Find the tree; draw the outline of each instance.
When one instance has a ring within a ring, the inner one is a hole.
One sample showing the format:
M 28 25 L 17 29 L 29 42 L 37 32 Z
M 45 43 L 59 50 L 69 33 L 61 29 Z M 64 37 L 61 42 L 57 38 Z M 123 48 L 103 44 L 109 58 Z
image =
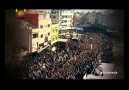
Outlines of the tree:
M 80 23 L 81 25 L 85 24 L 86 19 L 86 15 L 84 14 L 80 19 Z

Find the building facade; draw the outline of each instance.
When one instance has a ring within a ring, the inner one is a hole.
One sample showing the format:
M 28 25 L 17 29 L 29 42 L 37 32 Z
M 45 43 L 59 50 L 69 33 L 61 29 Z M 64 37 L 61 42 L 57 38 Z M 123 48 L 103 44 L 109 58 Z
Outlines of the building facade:
M 53 9 L 55 10 L 51 10 L 51 18 L 53 23 L 58 23 L 59 25 L 59 30 L 64 30 L 71 29 L 73 25 L 73 19 L 74 11 L 72 10 L 57 10 Z
M 78 17 L 77 13 L 74 13 L 73 18 L 73 27 L 77 27 L 78 23 Z
M 22 20 L 21 25 L 21 27 L 20 27 L 22 31 L 21 32 L 22 35 L 20 44 L 24 47 L 27 48 L 28 52 L 31 53 L 29 52 L 34 52 L 43 50 L 46 46 L 50 44 L 51 40 L 51 20 L 49 16 L 50 15 L 44 12 L 40 12 L 28 11 L 26 19 Z
M 59 25 L 57 24 L 52 24 L 51 29 L 51 45 L 52 45 L 57 42 L 58 42 L 59 38 Z

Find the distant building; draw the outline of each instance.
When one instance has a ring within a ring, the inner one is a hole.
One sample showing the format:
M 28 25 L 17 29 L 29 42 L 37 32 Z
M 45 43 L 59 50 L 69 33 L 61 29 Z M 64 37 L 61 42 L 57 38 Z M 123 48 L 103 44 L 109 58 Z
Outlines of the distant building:
M 73 17 L 74 11 L 72 10 L 65 10 L 61 9 L 63 10 L 59 10 L 53 9 L 55 10 L 51 10 L 51 17 L 52 23 L 58 23 L 59 25 L 59 30 L 64 30 L 71 29 L 73 26 Z
M 77 13 L 74 13 L 73 18 L 73 27 L 77 27 L 78 21 L 78 17 Z

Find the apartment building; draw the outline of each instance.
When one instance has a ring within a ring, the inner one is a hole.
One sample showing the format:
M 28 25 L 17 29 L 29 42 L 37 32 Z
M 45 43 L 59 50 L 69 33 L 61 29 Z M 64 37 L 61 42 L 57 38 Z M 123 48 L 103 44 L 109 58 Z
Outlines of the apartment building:
M 52 45 L 57 42 L 58 42 L 59 38 L 59 25 L 57 24 L 52 24 L 51 27 L 51 45 Z
M 31 10 L 28 10 L 27 13 L 27 15 L 26 19 L 22 20 L 21 23 L 20 27 L 21 31 L 21 36 L 22 36 L 20 40 L 20 45 L 28 50 L 29 54 L 30 52 L 34 52 L 38 51 L 38 52 L 42 50 L 50 44 L 51 40 L 51 21 L 50 14 L 43 12 L 37 11 L 39 12 L 35 12 Z
M 78 13 L 74 13 L 73 18 L 73 27 L 77 27 L 78 21 L 78 17 L 80 17 L 76 14 Z
M 51 19 L 53 23 L 58 23 L 59 25 L 59 30 L 67 30 L 72 28 L 73 26 L 73 19 L 74 11 L 72 10 L 64 10 L 66 9 L 62 10 L 63 9 L 59 10 L 53 9 L 55 10 L 51 10 Z

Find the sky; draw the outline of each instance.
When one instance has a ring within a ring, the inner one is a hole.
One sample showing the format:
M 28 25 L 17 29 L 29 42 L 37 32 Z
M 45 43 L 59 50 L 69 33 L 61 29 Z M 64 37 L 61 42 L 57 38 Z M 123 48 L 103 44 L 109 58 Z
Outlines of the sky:
M 101 12 L 106 11 L 108 10 L 99 9 L 101 10 L 97 9 L 73 9 L 75 13 L 76 12 L 86 12 L 84 13 L 91 12 L 96 11 L 97 12 Z M 38 9 L 40 10 L 35 10 L 38 11 L 45 10 L 46 11 L 50 11 L 50 9 Z
M 76 12 L 86 12 L 84 13 L 96 11 L 97 12 L 102 12 L 107 10 L 103 10 L 101 9 L 102 10 L 96 9 L 91 9 L 93 10 L 89 9 L 82 9 L 84 10 L 80 9 L 81 10 L 77 9 L 73 10 Z

